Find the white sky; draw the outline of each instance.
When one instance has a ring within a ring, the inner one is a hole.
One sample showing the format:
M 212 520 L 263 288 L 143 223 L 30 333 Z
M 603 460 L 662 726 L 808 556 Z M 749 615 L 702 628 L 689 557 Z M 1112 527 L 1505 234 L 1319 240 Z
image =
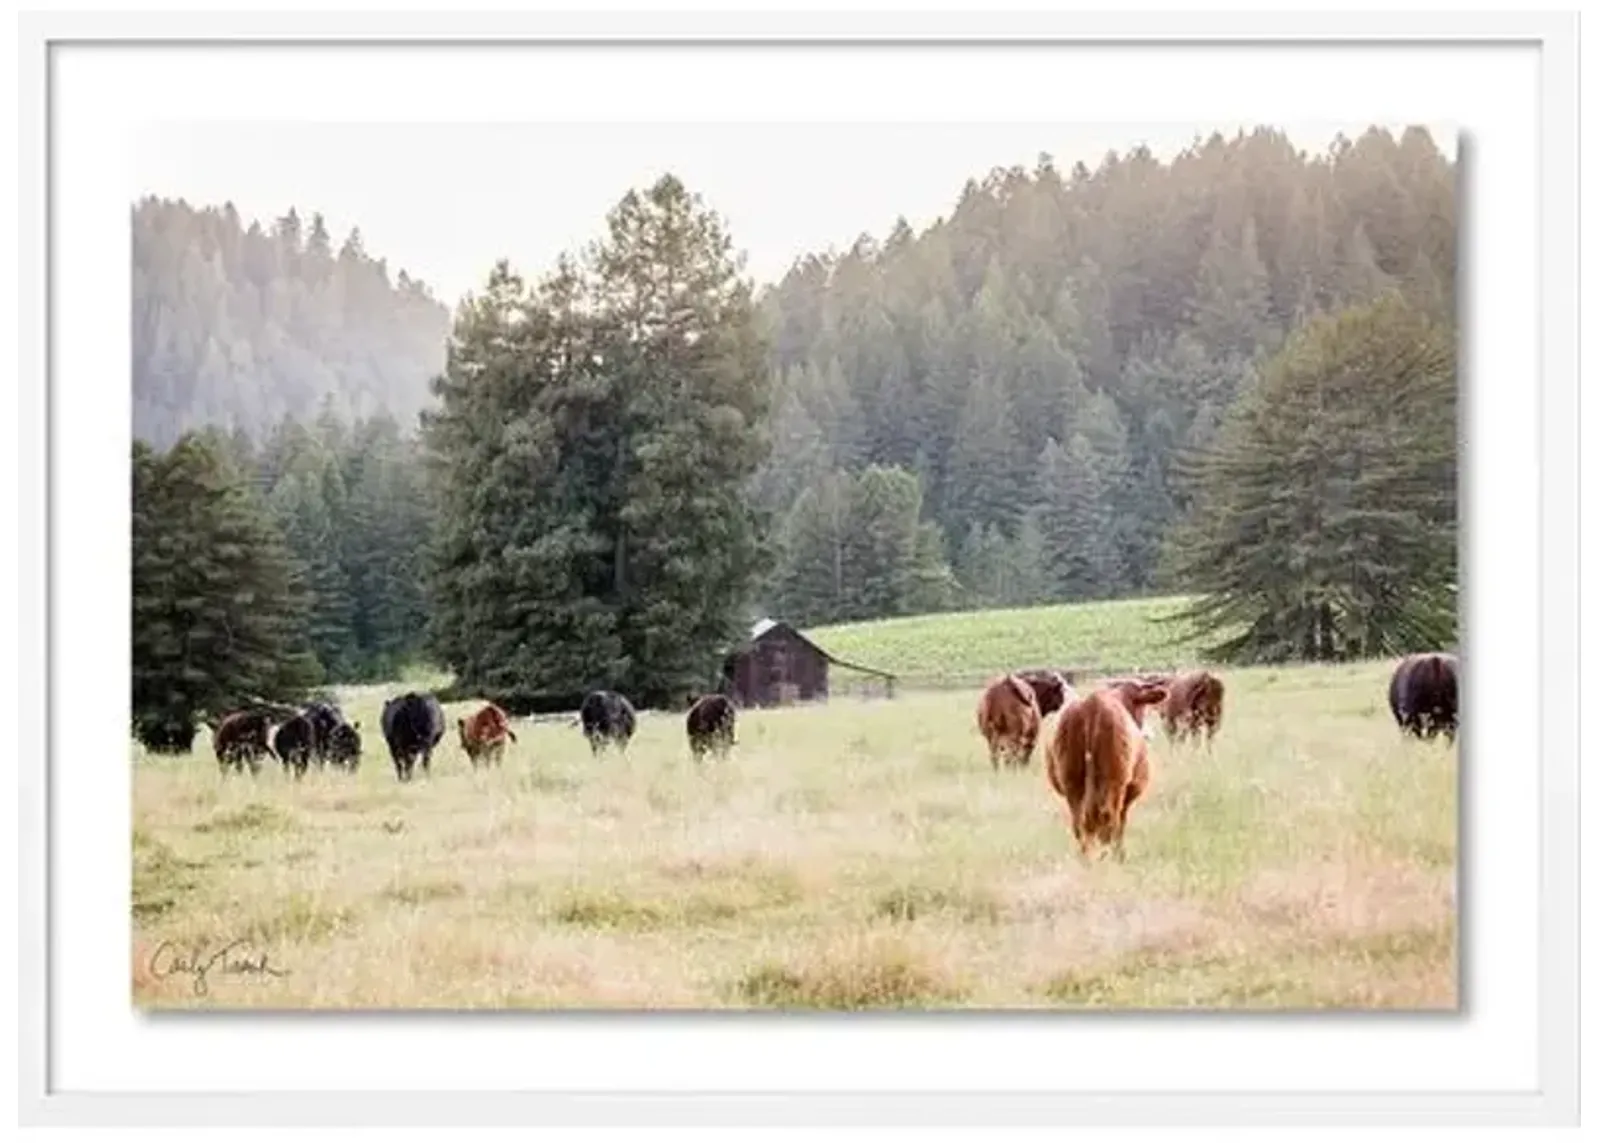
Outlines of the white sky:
M 997 166 L 1032 166 L 1042 150 L 1065 172 L 1078 159 L 1093 169 L 1109 149 L 1124 153 L 1143 141 L 1163 160 L 1216 129 L 1228 136 L 1255 123 L 1169 125 L 999 124 L 467 124 L 197 123 L 160 126 L 136 141 L 134 193 L 186 199 L 198 207 L 232 201 L 245 219 L 266 222 L 295 205 L 305 218 L 320 210 L 336 244 L 357 224 L 368 252 L 426 282 L 447 305 L 479 286 L 499 256 L 530 278 L 543 274 L 559 255 L 601 235 L 605 214 L 630 187 L 642 187 L 670 169 L 724 217 L 753 277 L 773 281 L 801 254 L 847 247 L 864 231 L 882 239 L 901 213 L 917 231 L 953 209 L 964 182 Z M 1320 154 L 1340 130 L 1353 139 L 1368 123 L 1278 124 L 1301 149 Z M 1454 129 L 1428 124 L 1443 151 L 1455 152 Z

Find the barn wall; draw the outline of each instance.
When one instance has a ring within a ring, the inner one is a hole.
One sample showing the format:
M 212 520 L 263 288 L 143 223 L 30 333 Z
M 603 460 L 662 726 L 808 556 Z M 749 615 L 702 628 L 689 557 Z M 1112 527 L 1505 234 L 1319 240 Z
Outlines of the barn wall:
M 827 698 L 828 691 L 828 660 L 802 639 L 782 628 L 776 628 L 732 657 L 728 676 L 733 699 L 744 706 L 772 706 L 795 701 L 813 701 Z

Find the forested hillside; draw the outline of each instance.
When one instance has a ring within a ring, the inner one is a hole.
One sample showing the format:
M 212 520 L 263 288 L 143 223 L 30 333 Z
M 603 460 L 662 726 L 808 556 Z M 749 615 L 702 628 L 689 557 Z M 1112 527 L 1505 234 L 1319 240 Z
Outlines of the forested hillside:
M 326 398 L 339 416 L 350 419 L 387 412 L 410 429 L 428 398 L 428 381 L 442 369 L 451 314 L 422 284 L 401 271 L 392 282 L 386 262 L 365 252 L 358 229 L 335 246 L 319 214 L 305 220 L 293 209 L 267 226 L 243 220 L 232 206 L 196 208 L 184 202 L 149 197 L 132 210 L 132 328 L 133 431 L 136 438 L 164 449 L 188 429 L 206 426 L 243 430 L 257 440 L 286 416 L 313 419 Z
M 964 188 L 951 215 L 918 234 L 902 222 L 880 241 L 864 237 L 842 256 L 804 259 L 766 296 L 777 382 L 773 457 L 757 484 L 757 499 L 781 521 L 787 559 L 768 592 L 770 607 L 802 623 L 866 617 L 860 587 L 847 576 L 852 529 L 829 473 L 895 465 L 919 479 L 923 518 L 939 535 L 922 537 L 922 551 L 941 545 L 969 606 L 1123 596 L 1155 587 L 1163 538 L 1186 505 L 1176 460 L 1205 444 L 1256 365 L 1302 320 L 1393 289 L 1453 330 L 1456 259 L 1456 166 L 1420 127 L 1396 136 L 1376 129 L 1316 156 L 1299 152 L 1276 130 L 1208 139 L 1164 164 L 1142 149 L 1063 172 L 1043 156 L 1033 169 L 997 170 Z M 926 593 L 908 593 L 890 613 L 926 605 Z
M 216 667 L 243 687 L 319 673 L 334 681 L 385 676 L 424 651 L 467 686 L 508 697 L 608 685 L 662 703 L 710 683 L 727 645 L 759 611 L 805 626 L 941 611 L 1179 592 L 1220 659 L 1342 659 L 1449 645 L 1456 632 L 1456 167 L 1425 130 L 1371 131 L 1310 156 L 1267 129 L 1199 142 L 1167 163 L 1138 148 L 1062 172 L 1047 158 L 952 189 L 952 213 L 918 232 L 903 222 L 838 254 L 808 256 L 760 292 L 738 274 L 738 242 L 712 204 L 670 174 L 622 194 L 607 215 L 607 238 L 527 274 L 501 261 L 451 317 L 422 285 L 365 253 L 355 232 L 334 252 L 324 225 L 289 212 L 266 230 L 221 210 L 147 198 L 133 211 L 135 434 L 157 450 L 136 455 L 135 601 L 153 631 L 136 666 L 151 727 L 174 726 L 201 701 L 182 681 L 198 669 L 174 641 L 183 615 L 206 601 L 168 556 L 172 544 L 232 551 L 238 534 L 275 535 L 262 573 L 216 561 L 204 623 L 226 629 L 238 597 L 281 596 L 283 616 L 259 655 Z

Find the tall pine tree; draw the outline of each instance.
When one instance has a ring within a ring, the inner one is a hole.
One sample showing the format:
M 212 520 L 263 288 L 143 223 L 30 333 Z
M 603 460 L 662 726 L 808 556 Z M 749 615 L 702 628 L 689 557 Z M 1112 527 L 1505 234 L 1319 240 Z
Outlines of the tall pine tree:
M 722 220 L 670 174 L 643 192 L 629 192 L 608 217 L 609 235 L 597 253 L 595 285 L 602 311 L 601 366 L 625 394 L 617 456 L 623 492 L 614 557 L 614 584 L 620 607 L 619 628 L 629 666 L 625 684 L 642 702 L 670 702 L 704 685 L 709 669 L 745 625 L 745 604 L 768 567 L 760 522 L 745 492 L 769 452 L 766 421 L 770 406 L 770 371 L 748 283 L 743 279 Z
M 1197 623 L 1215 639 L 1213 654 L 1236 661 L 1325 660 L 1382 656 L 1449 645 L 1456 631 L 1455 356 L 1452 335 L 1392 290 L 1372 301 L 1314 321 L 1295 334 L 1228 415 L 1211 448 L 1192 465 L 1197 505 L 1173 544 L 1173 578 L 1201 594 L 1180 621 Z
M 245 474 L 227 460 L 219 439 L 188 433 L 163 455 L 138 442 L 133 451 L 132 705 L 136 736 L 152 750 L 187 750 L 199 719 L 219 716 L 251 701 L 292 702 L 321 680 L 321 669 L 308 643 L 306 589 L 278 531 Z

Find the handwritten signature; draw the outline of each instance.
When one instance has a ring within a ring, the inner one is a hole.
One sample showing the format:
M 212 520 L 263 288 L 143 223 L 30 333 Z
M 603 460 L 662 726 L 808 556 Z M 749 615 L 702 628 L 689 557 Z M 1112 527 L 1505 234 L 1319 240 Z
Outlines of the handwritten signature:
M 151 954 L 149 968 L 151 975 L 159 979 L 181 974 L 192 974 L 194 995 L 205 996 L 209 992 L 208 975 L 214 967 L 224 975 L 248 975 L 264 977 L 285 977 L 288 971 L 270 965 L 267 952 L 251 953 L 249 940 L 237 939 L 206 955 L 203 944 L 186 950 L 169 941 L 163 941 Z

